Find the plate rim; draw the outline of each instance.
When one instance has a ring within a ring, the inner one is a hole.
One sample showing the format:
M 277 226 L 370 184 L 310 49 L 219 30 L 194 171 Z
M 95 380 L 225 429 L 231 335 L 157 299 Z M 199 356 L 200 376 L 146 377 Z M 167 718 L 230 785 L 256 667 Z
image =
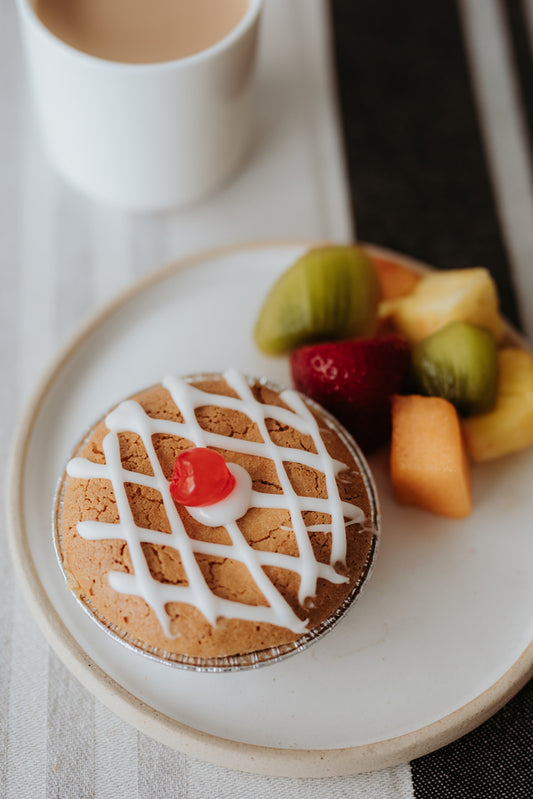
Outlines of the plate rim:
M 28 606 L 49 644 L 63 663 L 82 685 L 119 717 L 147 735 L 174 749 L 217 765 L 266 776 L 299 777 L 347 776 L 399 765 L 442 747 L 474 729 L 495 713 L 523 687 L 533 674 L 533 640 L 504 674 L 483 692 L 447 715 L 427 725 L 395 737 L 353 747 L 326 749 L 278 748 L 240 742 L 201 731 L 159 712 L 124 688 L 93 661 L 69 631 L 52 604 L 35 568 L 26 533 L 23 484 L 27 453 L 41 404 L 65 365 L 87 338 L 119 309 L 151 287 L 196 264 L 247 250 L 293 248 L 322 246 L 324 240 L 297 240 L 251 241 L 203 250 L 169 262 L 130 284 L 89 316 L 66 341 L 40 377 L 17 425 L 8 464 L 6 506 L 8 544 L 16 575 Z M 422 261 L 386 248 L 364 242 L 356 242 L 372 255 L 402 263 L 415 271 L 424 272 L 433 268 Z M 507 324 L 511 337 L 522 346 L 529 348 L 528 342 Z

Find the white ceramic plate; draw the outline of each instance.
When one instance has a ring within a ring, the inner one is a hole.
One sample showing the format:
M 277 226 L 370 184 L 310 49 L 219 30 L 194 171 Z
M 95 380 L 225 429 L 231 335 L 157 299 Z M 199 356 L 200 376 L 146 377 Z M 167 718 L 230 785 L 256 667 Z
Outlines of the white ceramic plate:
M 121 717 L 165 744 L 219 764 L 260 773 L 299 776 L 341 775 L 385 767 L 416 757 L 453 740 L 486 719 L 526 682 L 533 670 L 533 556 L 531 476 L 533 472 L 533 449 L 473 469 L 475 510 L 467 520 L 451 521 L 397 505 L 391 496 L 385 452 L 371 459 L 382 505 L 383 533 L 374 575 L 354 608 L 330 634 L 306 651 L 283 662 L 242 673 L 197 674 L 165 666 L 136 654 L 109 637 L 84 613 L 67 589 L 55 558 L 50 521 L 57 481 L 79 436 L 112 404 L 170 373 L 183 374 L 221 370 L 229 366 L 282 383 L 290 383 L 287 359 L 262 357 L 253 344 L 252 330 L 259 306 L 276 276 L 310 245 L 305 244 L 253 245 L 207 253 L 164 269 L 127 292 L 85 326 L 51 367 L 22 420 L 10 471 L 10 543 L 18 575 L 31 608 L 53 648 L 82 683 Z

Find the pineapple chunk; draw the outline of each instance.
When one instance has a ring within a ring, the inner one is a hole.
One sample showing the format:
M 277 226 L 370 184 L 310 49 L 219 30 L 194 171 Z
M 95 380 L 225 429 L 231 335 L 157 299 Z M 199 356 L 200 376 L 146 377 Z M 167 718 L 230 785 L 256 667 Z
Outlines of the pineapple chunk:
M 421 278 L 410 295 L 385 301 L 380 304 L 379 314 L 382 319 L 389 319 L 399 333 L 403 335 L 413 344 L 420 341 L 453 321 L 464 321 L 490 330 L 498 342 L 502 338 L 504 327 L 499 313 L 497 290 L 491 275 L 484 267 L 432 272 Z
M 527 447 L 533 444 L 533 355 L 526 350 L 515 348 L 503 348 L 498 352 L 499 380 L 498 392 L 495 406 L 492 411 L 465 419 L 462 424 L 466 447 L 472 458 L 477 461 L 490 460 Z

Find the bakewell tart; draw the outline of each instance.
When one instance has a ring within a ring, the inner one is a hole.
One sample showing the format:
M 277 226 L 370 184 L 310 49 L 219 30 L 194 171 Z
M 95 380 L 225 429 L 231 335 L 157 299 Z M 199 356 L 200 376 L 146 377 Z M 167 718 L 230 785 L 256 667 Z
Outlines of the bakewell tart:
M 342 617 L 367 580 L 375 558 L 379 531 L 379 509 L 373 480 L 358 447 L 333 417 L 298 393 L 228 369 L 226 373 L 170 378 L 120 403 L 92 428 L 70 459 L 58 491 L 55 514 L 56 547 L 67 582 L 87 611 L 112 635 L 144 654 L 186 667 L 214 671 L 252 667 L 297 652 L 329 630 Z

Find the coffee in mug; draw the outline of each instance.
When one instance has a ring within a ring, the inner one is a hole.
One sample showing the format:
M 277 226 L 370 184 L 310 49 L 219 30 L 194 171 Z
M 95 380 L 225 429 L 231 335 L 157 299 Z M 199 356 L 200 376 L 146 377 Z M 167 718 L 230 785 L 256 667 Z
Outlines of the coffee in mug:
M 238 25 L 248 9 L 249 0 L 35 0 L 35 11 L 42 22 L 54 35 L 77 50 L 106 60 L 127 63 L 156 63 L 181 59 L 207 49 L 223 39 Z
M 132 211 L 155 212 L 187 205 L 212 195 L 243 164 L 252 144 L 254 128 L 254 69 L 259 19 L 264 0 L 16 0 L 37 114 L 47 152 L 58 172 L 72 185 L 99 201 Z

